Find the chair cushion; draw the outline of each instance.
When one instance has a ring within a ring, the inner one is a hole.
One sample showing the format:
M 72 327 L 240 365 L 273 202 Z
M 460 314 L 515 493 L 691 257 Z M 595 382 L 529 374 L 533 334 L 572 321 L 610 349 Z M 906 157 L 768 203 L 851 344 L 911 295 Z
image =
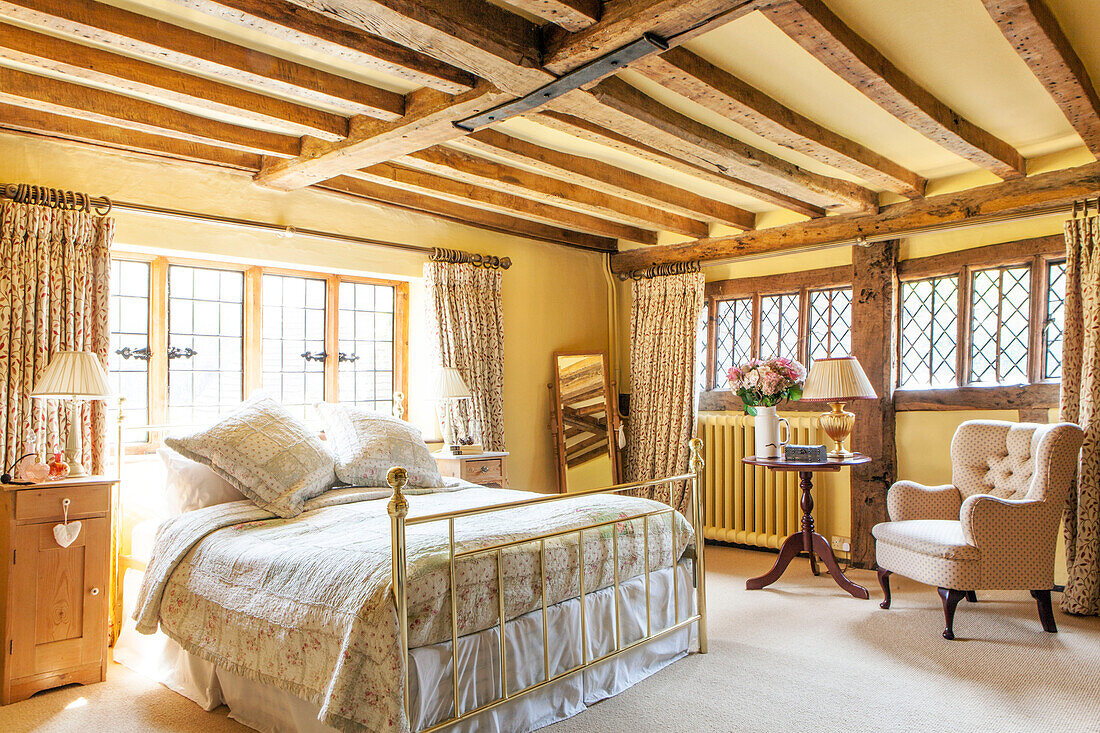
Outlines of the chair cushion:
M 890 544 L 917 553 L 950 560 L 978 560 L 979 550 L 965 541 L 961 522 L 949 520 L 908 520 L 879 523 L 872 528 L 872 533 L 878 542 Z

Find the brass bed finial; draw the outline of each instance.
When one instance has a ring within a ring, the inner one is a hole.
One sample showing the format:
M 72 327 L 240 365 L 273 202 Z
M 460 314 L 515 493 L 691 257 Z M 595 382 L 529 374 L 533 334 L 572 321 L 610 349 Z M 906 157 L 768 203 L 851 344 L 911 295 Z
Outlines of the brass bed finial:
M 699 438 L 692 438 L 689 443 L 689 453 L 690 457 L 689 464 L 691 473 L 700 474 L 704 471 L 704 461 L 702 456 L 703 446 L 703 441 Z
M 387 476 L 387 483 L 393 491 L 393 495 L 387 507 L 388 514 L 392 517 L 398 517 L 403 518 L 408 514 L 409 506 L 408 501 L 402 493 L 402 489 L 407 485 L 408 479 L 408 474 L 405 468 L 396 466 L 389 469 Z

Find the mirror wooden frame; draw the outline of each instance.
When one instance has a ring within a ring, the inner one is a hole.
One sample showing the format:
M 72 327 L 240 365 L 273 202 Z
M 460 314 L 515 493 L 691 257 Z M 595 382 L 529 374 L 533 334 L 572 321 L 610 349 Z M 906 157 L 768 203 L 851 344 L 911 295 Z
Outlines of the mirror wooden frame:
M 559 493 L 567 493 L 567 453 L 561 397 L 562 386 L 558 358 L 572 356 L 583 356 L 600 357 L 602 364 L 604 383 L 604 402 L 607 419 L 607 446 L 611 463 L 611 484 L 621 483 L 621 463 L 617 440 L 620 423 L 617 394 L 614 381 L 610 374 L 606 351 L 577 350 L 579 351 L 556 351 L 552 353 L 553 375 L 553 382 L 548 385 L 551 395 L 550 411 L 551 415 L 551 429 L 555 452 Z

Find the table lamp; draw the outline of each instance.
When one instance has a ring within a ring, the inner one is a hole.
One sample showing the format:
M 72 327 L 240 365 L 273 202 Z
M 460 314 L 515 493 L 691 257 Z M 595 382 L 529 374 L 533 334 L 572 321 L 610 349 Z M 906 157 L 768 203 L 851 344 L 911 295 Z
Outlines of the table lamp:
M 66 460 L 69 466 L 69 477 L 84 477 L 88 475 L 80 460 L 82 454 L 80 418 L 76 406 L 76 400 L 103 400 L 113 395 L 107 376 L 96 354 L 84 351 L 62 351 L 54 354 L 30 395 L 32 398 L 65 400 L 70 402 L 67 439 L 65 448 Z
M 819 418 L 821 426 L 836 446 L 827 454 L 830 459 L 850 458 L 853 454 L 842 445 L 850 434 L 855 423 L 855 414 L 844 409 L 845 403 L 857 399 L 874 399 L 878 397 L 856 357 L 845 356 L 818 359 L 813 362 L 803 388 L 802 401 L 828 402 L 832 410 L 821 414 Z
M 454 403 L 462 399 L 468 399 L 473 396 L 469 388 L 463 379 L 458 369 L 453 367 L 442 367 L 437 394 L 441 406 L 440 417 L 445 444 L 442 451 L 453 451 L 455 438 L 449 408 Z

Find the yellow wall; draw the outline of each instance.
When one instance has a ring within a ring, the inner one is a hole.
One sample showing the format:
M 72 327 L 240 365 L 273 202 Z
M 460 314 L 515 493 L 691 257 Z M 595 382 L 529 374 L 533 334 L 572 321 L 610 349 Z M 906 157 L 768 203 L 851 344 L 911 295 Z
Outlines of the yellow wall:
M 509 473 L 513 488 L 556 491 L 552 444 L 548 427 L 552 352 L 556 350 L 605 350 L 608 345 L 608 289 L 601 255 L 453 224 L 343 196 L 311 190 L 284 193 L 258 188 L 245 175 L 192 164 L 173 162 L 42 139 L 2 134 L 0 140 L 0 179 L 88 192 L 119 200 L 429 246 L 439 246 L 511 257 L 514 266 L 504 274 L 502 295 L 505 323 L 505 428 L 510 457 Z M 287 240 L 265 232 L 117 212 L 116 248 L 137 249 L 231 261 L 247 261 L 326 271 L 376 275 L 410 281 L 410 375 L 409 418 L 430 437 L 438 434 L 431 397 L 432 361 L 424 318 L 423 255 L 384 248 L 341 244 L 299 236 Z

